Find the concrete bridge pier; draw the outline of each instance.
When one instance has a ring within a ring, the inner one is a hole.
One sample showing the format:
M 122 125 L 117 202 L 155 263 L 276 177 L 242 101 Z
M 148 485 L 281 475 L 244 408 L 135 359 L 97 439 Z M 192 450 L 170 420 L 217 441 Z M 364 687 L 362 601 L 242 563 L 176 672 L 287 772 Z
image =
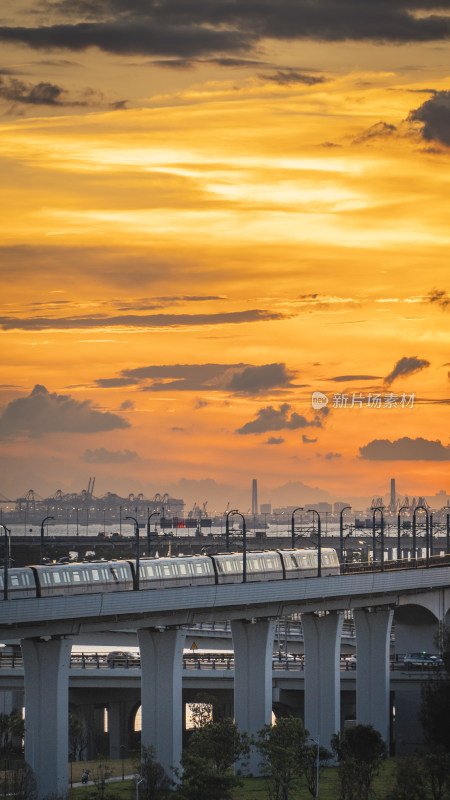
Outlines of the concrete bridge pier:
M 126 756 L 130 748 L 130 720 L 132 709 L 135 704 L 122 698 L 121 700 L 108 701 L 108 721 L 109 743 L 109 757 L 112 759 L 118 759 Z
M 390 738 L 390 709 L 389 705 L 390 691 L 390 636 L 394 610 L 388 607 L 375 608 L 357 608 L 353 611 L 357 646 L 356 695 L 356 717 L 359 724 L 372 725 L 379 732 L 389 748 Z
M 138 634 L 141 663 L 141 703 L 142 723 L 141 740 L 142 746 L 155 746 L 156 758 L 162 765 L 168 774 L 173 776 L 173 768 L 179 766 L 182 752 L 182 673 L 183 651 L 186 635 L 186 631 L 179 629 L 139 629 Z
M 270 724 L 272 719 L 272 657 L 275 632 L 275 621 L 264 619 L 252 623 L 247 620 L 233 620 L 231 624 L 235 662 L 234 691 L 234 717 L 240 731 L 255 734 L 266 724 Z M 260 774 L 260 755 L 252 749 L 248 767 L 249 772 L 256 776 Z
M 344 616 L 342 612 L 320 613 L 301 613 L 304 638 L 305 666 L 304 688 L 305 694 L 305 727 L 313 739 L 319 739 L 320 745 L 329 748 L 332 735 L 340 732 L 340 643 Z
M 72 639 L 56 638 L 47 641 L 40 639 L 25 639 L 21 641 L 24 669 L 25 705 L 26 710 L 25 727 L 25 760 L 33 770 L 37 781 L 37 798 L 41 800 L 47 795 L 66 795 L 68 782 L 68 684 Z

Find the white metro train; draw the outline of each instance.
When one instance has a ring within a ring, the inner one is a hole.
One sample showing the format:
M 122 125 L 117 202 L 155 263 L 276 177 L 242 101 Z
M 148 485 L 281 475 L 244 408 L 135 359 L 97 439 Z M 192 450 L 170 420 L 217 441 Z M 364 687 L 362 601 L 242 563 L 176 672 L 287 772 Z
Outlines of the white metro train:
M 132 591 L 136 586 L 136 561 L 132 560 L 75 563 L 60 565 L 40 565 L 8 569 L 8 599 L 15 599 L 123 591 Z M 143 590 L 236 583 L 243 582 L 243 553 L 223 553 L 212 555 L 201 555 L 139 559 L 139 588 Z M 318 576 L 318 551 L 313 549 L 287 549 L 268 551 L 248 551 L 246 555 L 246 582 L 304 578 Z M 321 572 L 323 576 L 341 574 L 337 552 L 330 548 L 321 548 Z M 0 570 L 0 600 L 4 598 L 4 574 Z

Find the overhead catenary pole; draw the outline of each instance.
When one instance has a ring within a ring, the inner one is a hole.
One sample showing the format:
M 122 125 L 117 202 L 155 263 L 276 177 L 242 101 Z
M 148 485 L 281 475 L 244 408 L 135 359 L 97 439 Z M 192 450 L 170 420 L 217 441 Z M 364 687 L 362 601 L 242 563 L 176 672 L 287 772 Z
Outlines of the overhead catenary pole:
M 401 558 L 401 511 L 409 509 L 410 506 L 404 505 L 399 508 L 397 516 L 397 559 Z
M 295 547 L 295 524 L 294 520 L 295 514 L 298 511 L 303 511 L 303 507 L 297 507 L 292 511 L 291 520 L 291 546 L 293 550 Z
M 230 515 L 238 513 L 237 509 L 232 509 L 226 513 L 226 524 L 225 537 L 226 551 L 229 552 L 229 519 Z
M 243 582 L 246 583 L 247 577 L 247 551 L 246 528 L 246 523 L 245 518 L 243 514 L 237 510 L 231 510 L 227 515 L 227 527 L 228 525 L 228 519 L 230 515 L 239 515 L 242 520 L 242 526 L 243 548 Z M 228 550 L 228 543 L 227 545 L 227 552 Z
M 8 575 L 10 552 L 10 537 L 11 531 L 2 523 L 0 523 L 0 527 L 2 527 L 4 531 L 4 582 L 3 599 L 8 601 Z
M 158 515 L 161 516 L 159 511 L 155 510 L 149 514 L 147 521 L 147 556 L 151 555 L 150 554 L 150 545 L 151 533 L 150 529 L 151 525 L 151 519 L 154 515 Z M 156 525 L 155 526 L 155 535 L 158 536 L 157 532 Z
M 351 506 L 347 505 L 340 510 L 340 562 L 342 566 L 344 558 L 344 536 L 343 532 L 344 528 L 343 518 L 343 514 L 345 510 L 350 510 Z
M 139 572 L 140 560 L 140 551 L 139 528 L 139 524 L 136 518 L 132 516 L 128 516 L 124 518 L 134 521 L 135 527 L 136 546 L 135 563 L 135 573 L 133 585 L 133 590 L 139 590 L 140 578 Z
M 381 526 L 380 525 L 381 541 L 381 548 L 382 552 L 381 557 L 381 570 L 385 569 L 384 568 L 384 516 L 383 512 L 385 507 L 379 506 L 373 509 L 372 532 L 372 559 L 374 563 L 376 560 L 376 513 L 379 512 L 380 514 Z
M 40 564 L 44 563 L 43 562 L 43 558 L 44 538 L 44 526 L 47 521 L 51 519 L 53 520 L 55 518 L 52 516 L 47 516 L 42 520 L 40 528 Z

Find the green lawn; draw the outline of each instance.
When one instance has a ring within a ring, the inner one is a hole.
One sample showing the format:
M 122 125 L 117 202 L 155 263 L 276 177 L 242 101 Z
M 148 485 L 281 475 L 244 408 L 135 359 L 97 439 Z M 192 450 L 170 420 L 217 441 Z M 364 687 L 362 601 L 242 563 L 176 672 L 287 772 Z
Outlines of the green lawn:
M 237 787 L 233 793 L 233 800 L 268 800 L 267 784 L 264 778 L 245 778 L 241 787 Z M 376 800 L 383 800 L 391 787 L 395 759 L 390 759 L 383 765 L 379 775 L 375 778 L 374 787 Z M 320 779 L 320 790 L 319 794 L 320 800 L 336 800 L 339 795 L 336 770 L 333 766 L 323 772 Z M 109 798 L 129 798 L 135 800 L 135 781 L 119 781 L 108 784 L 105 795 L 105 800 Z M 72 789 L 69 793 L 69 800 L 80 800 L 89 796 L 93 787 L 83 787 Z M 305 787 L 301 785 L 292 794 L 292 800 L 312 800 L 311 796 Z M 121 761 L 111 761 L 107 764 L 114 769 L 114 775 L 121 776 Z M 91 777 L 95 768 L 95 762 L 83 762 L 75 766 L 80 766 L 80 780 L 82 770 L 86 765 L 91 771 Z M 133 760 L 128 758 L 125 762 L 125 774 L 133 774 Z

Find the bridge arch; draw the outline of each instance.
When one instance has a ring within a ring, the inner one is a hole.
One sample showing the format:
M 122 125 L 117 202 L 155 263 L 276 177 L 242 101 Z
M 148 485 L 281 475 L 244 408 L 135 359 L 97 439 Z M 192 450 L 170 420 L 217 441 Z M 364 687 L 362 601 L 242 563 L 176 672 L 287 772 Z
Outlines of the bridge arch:
M 438 648 L 435 640 L 439 627 L 439 617 L 436 613 L 436 608 L 432 608 L 433 603 L 426 603 L 412 602 L 395 607 L 394 611 L 395 645 L 396 655 L 412 652 L 419 652 L 425 650 L 430 653 L 436 653 Z

